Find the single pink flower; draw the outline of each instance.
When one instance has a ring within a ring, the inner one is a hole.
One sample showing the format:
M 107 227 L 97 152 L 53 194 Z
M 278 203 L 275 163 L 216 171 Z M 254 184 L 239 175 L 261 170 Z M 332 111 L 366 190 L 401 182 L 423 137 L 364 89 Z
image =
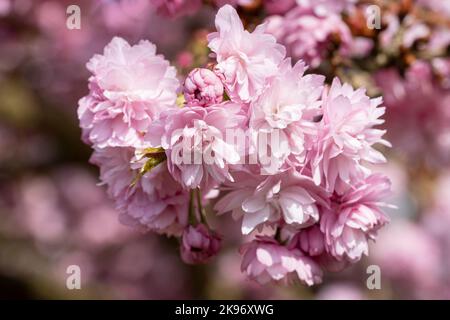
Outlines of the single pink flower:
M 190 72 L 185 81 L 184 86 L 184 94 L 187 104 L 191 106 L 203 106 L 203 107 L 215 104 L 221 103 L 223 99 L 224 88 L 222 83 L 218 76 L 215 73 L 208 69 L 202 68 L 196 68 Z
M 330 46 L 337 45 L 341 55 L 348 55 L 352 44 L 352 35 L 349 27 L 345 24 L 340 15 L 330 10 L 323 11 L 318 13 L 316 7 L 298 6 L 291 10 L 284 16 L 270 16 L 267 20 L 267 32 L 273 34 L 281 44 L 285 45 L 289 56 L 296 60 L 301 59 L 314 68 L 319 66 L 329 53 Z
M 242 271 L 246 273 L 249 278 L 263 284 L 267 283 L 271 281 L 288 283 L 298 281 L 311 286 L 322 282 L 322 272 L 318 265 L 310 258 L 303 255 L 299 250 L 295 249 L 290 250 L 286 247 L 281 245 L 271 238 L 267 237 L 259 237 L 248 244 L 244 244 L 241 248 L 241 253 L 243 256 L 241 267 Z
M 400 219 L 400 221 L 395 221 L 380 233 L 379 239 L 371 248 L 370 261 L 380 266 L 384 277 L 386 277 L 397 287 L 405 288 L 411 298 L 422 299 L 438 292 L 436 289 L 443 285 L 440 276 L 444 272 L 448 270 L 445 261 L 442 261 L 442 252 L 448 252 L 439 247 L 439 242 L 424 228 L 420 224 L 411 222 L 405 219 Z M 448 228 L 445 232 L 448 234 Z
M 95 150 L 90 161 L 100 167 L 100 179 L 107 187 L 108 193 L 115 202 L 120 214 L 120 221 L 125 224 L 143 229 L 149 229 L 159 233 L 172 234 L 179 234 L 187 224 L 188 212 L 189 194 L 183 190 L 179 184 L 175 182 L 169 173 L 165 163 L 161 163 L 139 178 L 139 172 L 146 160 L 142 159 L 136 162 L 135 150 L 131 148 L 106 148 Z
M 424 162 L 429 166 L 437 168 L 447 166 L 450 162 L 450 107 L 450 92 L 446 84 L 445 77 L 435 76 L 429 62 L 417 60 L 408 68 L 404 77 L 396 70 L 391 68 L 378 71 L 375 75 L 376 84 L 381 88 L 387 109 L 386 118 L 387 137 L 393 144 L 397 152 L 412 162 Z M 445 73 L 445 67 L 439 70 Z
M 104 23 L 108 30 L 108 31 L 116 33 L 133 32 L 137 33 L 144 32 L 145 28 L 149 28 L 148 21 L 154 17 L 149 18 L 152 14 L 152 10 L 151 5 L 148 0 L 123 0 L 119 1 L 105 1 L 99 4 L 100 8 L 97 9 L 102 14 Z
M 370 99 L 366 94 L 364 89 L 355 90 L 348 84 L 342 84 L 336 77 L 323 101 L 323 117 L 319 124 L 317 139 L 309 153 L 314 179 L 318 183 L 325 182 L 326 189 L 331 192 L 335 191 L 340 193 L 348 187 L 353 181 L 357 181 L 371 172 L 361 164 L 362 160 L 372 163 L 382 163 L 386 161 L 384 155 L 373 148 L 374 144 L 378 143 L 390 146 L 388 142 L 382 138 L 386 130 L 373 128 L 385 121 L 379 118 L 384 114 L 386 108 L 378 106 L 383 102 L 381 98 Z
M 285 48 L 281 45 L 276 43 L 275 39 L 272 35 L 265 33 L 265 29 L 264 25 L 260 25 L 251 33 L 245 30 L 241 21 L 235 9 L 229 5 L 225 5 L 218 11 L 215 21 L 217 31 L 208 35 L 209 47 L 216 55 L 217 63 L 215 70 L 223 79 L 228 95 L 233 99 L 248 102 L 256 98 L 264 87 L 266 80 L 276 74 L 278 70 L 278 66 L 285 56 Z
M 311 179 L 291 170 L 278 175 L 268 176 L 254 176 L 238 172 L 235 176 L 236 183 L 227 185 L 231 191 L 222 197 L 217 203 L 215 207 L 219 214 L 231 211 L 235 219 L 242 217 L 242 234 L 248 234 L 256 228 L 260 227 L 265 224 L 271 225 L 279 223 L 281 221 L 295 229 L 303 228 L 316 223 L 319 219 L 319 204 L 326 205 L 326 195 L 323 190 L 315 185 Z
M 193 189 L 201 186 L 207 188 L 213 185 L 232 179 L 229 166 L 240 162 L 241 153 L 237 146 L 226 140 L 227 131 L 240 130 L 246 121 L 246 116 L 241 114 L 241 106 L 230 102 L 220 104 L 206 107 L 187 107 L 162 113 L 160 119 L 153 124 L 149 131 L 147 138 L 153 147 L 162 147 L 166 152 L 169 170 L 173 177 L 186 188 Z
M 278 74 L 271 79 L 266 87 L 258 98 L 250 104 L 250 121 L 249 126 L 252 133 L 252 139 L 253 149 L 256 153 L 263 172 L 267 174 L 275 174 L 292 166 L 303 165 L 305 160 L 306 144 L 307 137 L 316 134 L 316 125 L 314 118 L 319 115 L 321 102 L 319 100 L 322 94 L 324 77 L 316 74 L 304 75 L 306 68 L 304 63 L 300 61 L 292 67 L 290 59 L 286 59 L 281 66 Z
M 331 209 L 325 209 L 321 216 L 320 225 L 320 229 L 325 236 L 325 245 L 326 251 L 339 261 L 346 260 L 353 263 L 359 261 L 363 254 L 368 256 L 368 240 L 374 240 L 378 230 L 388 222 L 389 218 L 381 211 L 381 207 L 389 206 L 381 201 L 390 193 L 390 182 L 388 178 L 378 174 L 374 174 L 350 188 L 341 196 L 335 195 L 336 199 L 332 200 Z
M 221 238 L 207 227 L 203 224 L 199 224 L 196 226 L 189 225 L 184 231 L 182 237 L 180 248 L 182 260 L 186 263 L 191 264 L 206 263 L 209 259 L 217 254 L 220 249 L 221 243 Z
M 90 93 L 79 101 L 78 115 L 83 133 L 84 140 L 100 148 L 109 147 L 142 147 L 143 137 L 150 124 L 160 111 L 175 106 L 176 93 L 179 83 L 176 77 L 176 70 L 161 56 L 156 54 L 156 46 L 148 41 L 142 41 L 135 46 L 131 46 L 121 38 L 116 37 L 105 47 L 103 55 L 96 55 L 88 62 L 87 67 L 92 73 L 89 83 Z

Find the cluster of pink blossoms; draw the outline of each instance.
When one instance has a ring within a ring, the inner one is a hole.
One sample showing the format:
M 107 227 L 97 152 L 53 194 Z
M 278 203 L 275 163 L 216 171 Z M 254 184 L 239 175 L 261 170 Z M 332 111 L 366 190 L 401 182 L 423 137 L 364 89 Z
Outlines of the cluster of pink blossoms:
M 293 66 L 283 47 L 260 25 L 252 32 L 245 30 L 233 6 L 226 5 L 217 12 L 216 31 L 208 36 L 209 47 L 216 61 L 210 69 L 193 69 L 182 86 L 177 79 L 175 69 L 161 56 L 156 54 L 155 46 L 145 40 L 132 47 L 124 39 L 114 38 L 101 55 L 95 55 L 87 65 L 92 74 L 89 80 L 90 93 L 80 100 L 78 112 L 84 140 L 95 150 L 90 161 L 99 166 L 101 180 L 116 203 L 123 223 L 160 233 L 181 237 L 180 247 L 182 259 L 188 263 L 203 263 L 220 251 L 222 238 L 208 226 L 204 204 L 211 201 L 217 214 L 231 213 L 242 222 L 242 234 L 254 236 L 252 241 L 242 246 L 242 269 L 250 278 L 259 282 L 299 280 L 308 285 L 320 283 L 323 270 L 336 271 L 368 254 L 368 243 L 388 220 L 381 208 L 386 205 L 383 201 L 389 193 L 390 183 L 387 177 L 372 173 L 367 164 L 383 163 L 386 158 L 372 146 L 379 143 L 389 145 L 382 137 L 385 131 L 374 128 L 383 122 L 380 118 L 384 113 L 380 99 L 370 99 L 363 89 L 356 90 L 336 79 L 327 87 L 322 75 L 306 74 L 307 66 L 301 61 Z
M 317 68 L 323 62 L 330 58 L 330 53 L 336 51 L 341 57 L 356 57 L 367 54 L 372 49 L 373 45 L 367 40 L 361 37 L 353 36 L 350 28 L 345 22 L 342 17 L 343 13 L 352 12 L 355 8 L 355 0 L 297 0 L 294 6 L 283 11 L 279 11 L 278 14 L 267 16 L 266 21 L 268 24 L 268 32 L 274 35 L 279 42 L 286 46 L 288 53 L 294 60 L 301 59 L 313 68 Z

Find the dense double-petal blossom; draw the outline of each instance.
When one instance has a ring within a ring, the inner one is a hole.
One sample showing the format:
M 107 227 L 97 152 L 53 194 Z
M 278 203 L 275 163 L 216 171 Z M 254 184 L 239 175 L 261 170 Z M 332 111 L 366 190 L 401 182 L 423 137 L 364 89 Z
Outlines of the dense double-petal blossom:
M 193 106 L 206 106 L 221 103 L 223 99 L 224 89 L 222 82 L 216 74 L 209 69 L 201 68 L 196 68 L 190 72 L 184 83 L 184 95 L 187 104 Z
M 320 225 L 320 229 L 325 235 L 325 247 L 328 253 L 338 260 L 346 260 L 350 262 L 355 262 L 361 259 L 362 255 L 368 255 L 368 240 L 374 240 L 378 230 L 389 221 L 388 217 L 382 212 L 381 207 L 388 205 L 381 201 L 390 193 L 390 182 L 388 178 L 378 174 L 374 174 L 350 188 L 341 196 L 336 196 L 336 198 L 332 203 L 330 209 L 326 209 L 321 216 Z
M 417 60 L 407 70 L 404 77 L 396 70 L 391 68 L 378 71 L 375 77 L 376 83 L 383 91 L 383 95 L 387 109 L 386 118 L 387 138 L 392 142 L 396 149 L 412 162 L 424 162 L 428 165 L 437 168 L 447 166 L 450 162 L 450 107 L 450 92 L 449 88 L 450 80 L 450 70 L 442 60 L 433 60 L 438 72 L 438 76 L 433 75 L 433 70 L 428 62 Z
M 148 140 L 153 147 L 163 147 L 167 154 L 169 170 L 173 177 L 185 187 L 192 189 L 201 186 L 209 186 L 223 182 L 227 180 L 232 180 L 229 170 L 231 165 L 238 164 L 241 159 L 241 150 L 227 139 L 227 135 L 241 129 L 246 121 L 246 116 L 242 114 L 241 106 L 230 102 L 208 107 L 187 107 L 162 113 L 160 119 L 153 124 L 149 131 Z
M 287 59 L 282 65 L 278 74 L 272 79 L 256 101 L 250 104 L 250 121 L 249 126 L 252 133 L 252 149 L 265 173 L 274 174 L 292 166 L 304 164 L 306 147 L 305 145 L 308 135 L 314 135 L 316 126 L 314 119 L 318 114 L 321 103 L 319 99 L 322 93 L 324 77 L 319 75 L 304 75 L 306 68 L 304 62 L 299 62 L 292 68 L 290 59 Z
M 381 232 L 376 244 L 371 249 L 370 262 L 380 266 L 384 276 L 396 285 L 409 290 L 409 296 L 416 299 L 436 294 L 436 290 L 438 283 L 442 281 L 442 268 L 446 268 L 446 261 L 442 261 L 442 252 L 449 252 L 441 250 L 446 248 L 440 248 L 436 238 L 431 234 L 421 224 L 417 224 L 404 219 L 400 219 L 394 222 Z M 448 229 L 444 232 L 448 235 Z M 442 225 L 442 221 L 438 222 Z
M 139 178 L 140 169 L 145 163 L 145 159 L 136 160 L 134 148 L 115 148 L 95 149 L 90 161 L 100 167 L 100 178 L 103 184 L 106 184 L 109 195 L 115 200 L 116 206 L 120 213 L 120 220 L 125 224 L 144 229 L 149 229 L 160 233 L 173 234 L 180 234 L 188 221 L 188 208 L 189 194 L 183 191 L 180 185 L 173 180 L 163 162 Z
M 189 226 L 184 230 L 180 246 L 181 256 L 184 262 L 191 264 L 204 263 L 217 254 L 220 249 L 221 243 L 221 238 L 207 227 L 203 224 L 199 224 L 196 226 Z
M 248 277 L 262 284 L 272 281 L 288 283 L 298 281 L 306 284 L 310 286 L 322 282 L 322 272 L 318 265 L 310 258 L 303 255 L 298 249 L 290 249 L 277 243 L 274 239 L 266 237 L 259 237 L 249 243 L 242 245 L 241 252 L 243 258 L 241 266 L 242 271 L 246 272 Z
M 219 213 L 232 212 L 234 218 L 243 218 L 242 223 L 242 234 L 248 234 L 256 228 L 266 224 L 275 224 L 281 221 L 295 228 L 303 228 L 315 223 L 319 220 L 319 213 L 318 204 L 326 205 L 326 195 L 321 188 L 316 186 L 310 178 L 301 175 L 294 171 L 288 171 L 278 175 L 268 176 L 254 176 L 244 173 L 240 173 L 236 174 L 236 183 L 229 184 L 231 191 L 220 199 L 215 208 Z
M 156 54 L 156 46 L 148 41 L 142 41 L 132 47 L 122 38 L 115 37 L 104 49 L 103 55 L 94 55 L 86 66 L 92 74 L 89 81 L 90 93 L 79 101 L 78 114 L 85 141 L 100 148 L 109 147 L 142 147 L 143 137 L 152 120 L 163 110 L 175 105 L 176 93 L 179 83 L 176 77 L 176 70 L 161 56 Z
M 216 55 L 217 63 L 215 70 L 222 78 L 229 96 L 233 99 L 248 102 L 256 98 L 266 84 L 266 80 L 277 73 L 279 64 L 285 58 L 285 48 L 281 45 L 276 43 L 275 39 L 272 35 L 265 33 L 265 29 L 264 25 L 260 25 L 251 33 L 245 30 L 241 21 L 235 9 L 229 5 L 225 5 L 218 11 L 215 22 L 217 31 L 208 35 L 209 47 Z
M 379 143 L 390 146 L 388 142 L 382 138 L 386 130 L 373 128 L 385 121 L 379 118 L 384 114 L 385 108 L 378 106 L 383 102 L 381 98 L 370 99 L 366 94 L 364 89 L 353 90 L 349 84 L 342 84 L 336 77 L 324 99 L 322 107 L 323 117 L 320 122 L 316 141 L 309 153 L 314 179 L 318 183 L 325 182 L 326 188 L 331 192 L 335 191 L 341 193 L 353 181 L 357 181 L 369 173 L 368 169 L 362 166 L 361 162 L 366 161 L 372 163 L 382 163 L 386 161 L 383 154 L 373 148 L 374 144 Z
M 349 27 L 345 24 L 340 15 L 328 9 L 317 12 L 315 7 L 303 6 L 298 6 L 291 10 L 284 16 L 270 16 L 267 20 L 267 31 L 274 35 L 280 43 L 286 46 L 288 55 L 295 59 L 302 59 L 314 68 L 318 67 L 330 52 L 330 47 L 337 47 L 339 51 L 342 55 L 349 55 L 353 40 Z

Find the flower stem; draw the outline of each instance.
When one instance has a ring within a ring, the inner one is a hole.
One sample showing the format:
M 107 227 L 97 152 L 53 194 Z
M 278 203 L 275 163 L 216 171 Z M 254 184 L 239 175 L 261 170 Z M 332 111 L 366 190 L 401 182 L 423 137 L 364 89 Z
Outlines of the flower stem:
M 197 203 L 198 209 L 199 214 L 201 223 L 205 224 L 207 227 L 208 225 L 206 218 L 206 213 L 202 205 L 201 192 L 199 188 L 198 187 L 195 191 L 197 199 Z
M 189 224 L 194 226 L 197 224 L 197 220 L 195 212 L 195 203 L 194 205 L 195 198 L 194 200 L 195 195 L 194 194 L 195 190 L 191 190 L 190 192 L 189 211 Z

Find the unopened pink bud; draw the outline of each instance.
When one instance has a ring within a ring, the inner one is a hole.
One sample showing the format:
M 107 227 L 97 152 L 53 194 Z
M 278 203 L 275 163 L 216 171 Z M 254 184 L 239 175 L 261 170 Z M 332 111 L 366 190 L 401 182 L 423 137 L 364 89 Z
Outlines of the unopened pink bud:
M 197 68 L 191 71 L 185 81 L 184 88 L 184 96 L 188 105 L 197 106 L 206 106 L 219 103 L 223 100 L 224 87 L 219 77 L 215 73 L 208 69 L 201 68 Z
M 221 243 L 221 238 L 203 224 L 200 224 L 196 226 L 188 226 L 184 231 L 182 237 L 182 242 L 180 247 L 182 260 L 189 264 L 193 264 L 204 263 L 217 254 L 220 249 Z

